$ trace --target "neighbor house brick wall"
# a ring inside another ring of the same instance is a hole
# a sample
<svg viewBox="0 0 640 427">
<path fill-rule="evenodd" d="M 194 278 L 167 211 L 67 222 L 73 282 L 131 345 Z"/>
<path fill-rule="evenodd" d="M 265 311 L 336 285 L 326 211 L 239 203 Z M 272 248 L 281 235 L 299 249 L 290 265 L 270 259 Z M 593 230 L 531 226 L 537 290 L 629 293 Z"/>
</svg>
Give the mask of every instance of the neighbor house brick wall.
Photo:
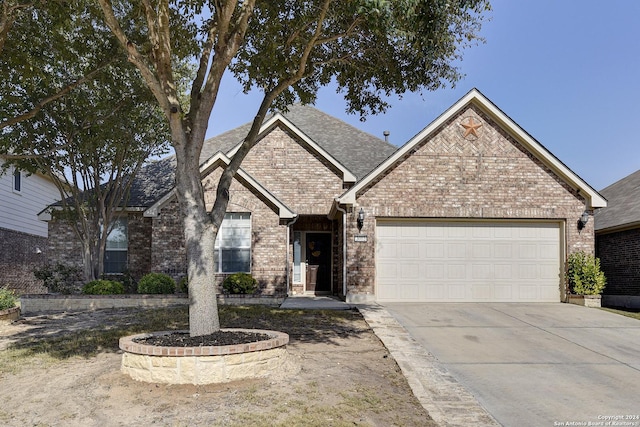
<svg viewBox="0 0 640 427">
<path fill-rule="evenodd" d="M 20 294 L 31 293 L 40 293 L 47 291 L 35 277 L 32 271 L 45 265 L 47 256 L 47 238 L 2 228 L 0 228 L 0 278 L 0 287 L 6 286 Z"/>
<path fill-rule="evenodd" d="M 251 212 L 252 245 L 251 250 L 251 274 L 258 280 L 262 292 L 266 294 L 286 293 L 286 238 L 287 226 L 279 224 L 279 216 L 259 198 L 235 179 L 230 188 L 230 201 L 226 212 Z M 153 229 L 151 270 L 167 273 L 178 279 L 187 275 L 186 253 L 178 203 L 174 200 L 162 208 L 159 216 L 154 218 Z M 203 179 L 206 205 L 208 210 L 212 208 L 216 193 L 216 189 L 220 174 L 219 168 Z M 219 287 L 227 274 L 217 274 L 216 283 Z"/>
<path fill-rule="evenodd" d="M 611 233 L 596 235 L 596 256 L 600 258 L 601 267 L 607 279 L 607 284 L 603 294 L 608 295 L 625 295 L 640 296 L 640 228 L 627 230 Z"/>
<path fill-rule="evenodd" d="M 375 281 L 375 218 L 389 217 L 412 218 L 525 219 L 555 220 L 564 224 L 566 249 L 568 253 L 580 250 L 594 253 L 593 220 L 589 221 L 586 228 L 579 232 L 575 224 L 585 208 L 585 200 L 530 153 L 477 108 L 471 107 L 452 117 L 431 139 L 416 146 L 415 150 L 381 178 L 359 194 L 357 200 L 358 207 L 348 217 L 348 292 L 355 294 L 373 293 Z M 362 206 L 367 219 L 361 233 L 369 235 L 368 243 L 355 243 L 353 235 L 357 233 L 355 216 Z M 461 121 L 473 117 L 474 122 L 483 124 L 476 139 L 473 135 L 464 136 Z"/>
</svg>

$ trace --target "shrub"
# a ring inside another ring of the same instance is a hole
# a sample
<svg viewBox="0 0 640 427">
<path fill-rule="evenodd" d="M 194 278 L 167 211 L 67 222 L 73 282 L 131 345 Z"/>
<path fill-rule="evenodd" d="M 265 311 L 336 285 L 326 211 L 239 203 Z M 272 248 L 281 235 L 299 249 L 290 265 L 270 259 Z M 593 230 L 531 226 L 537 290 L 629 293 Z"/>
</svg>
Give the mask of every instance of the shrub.
<svg viewBox="0 0 640 427">
<path fill-rule="evenodd" d="M 185 277 L 181 278 L 177 285 L 178 292 L 188 294 L 188 278 L 187 276 L 183 276 Z"/>
<path fill-rule="evenodd" d="M 17 298 L 15 294 L 12 290 L 5 288 L 0 288 L 0 310 L 6 310 L 11 308 L 15 306 L 17 301 Z"/>
<path fill-rule="evenodd" d="M 171 294 L 175 292 L 175 280 L 168 275 L 161 273 L 149 273 L 141 278 L 138 284 L 138 293 L 143 294 Z"/>
<path fill-rule="evenodd" d="M 258 287 L 257 280 L 249 274 L 245 273 L 234 273 L 229 276 L 224 280 L 223 284 L 223 288 L 226 293 L 233 294 L 253 294 L 257 291 Z"/>
<path fill-rule="evenodd" d="M 598 295 L 602 293 L 606 284 L 606 279 L 604 274 L 600 269 L 600 260 L 592 255 L 589 255 L 582 251 L 570 255 L 567 262 L 567 278 L 570 292 L 574 294 L 583 295 Z"/>
<path fill-rule="evenodd" d="M 105 295 L 124 294 L 125 289 L 123 283 L 116 281 L 106 280 L 95 280 L 88 283 L 83 287 L 82 292 L 83 294 L 96 295 Z"/>
<path fill-rule="evenodd" d="M 80 281 L 80 269 L 78 268 L 59 263 L 54 266 L 47 265 L 39 269 L 34 270 L 34 274 L 37 279 L 42 280 L 44 285 L 50 293 L 70 294 L 78 291 L 76 283 Z"/>
<path fill-rule="evenodd" d="M 111 278 L 116 280 L 122 283 L 124 287 L 124 293 L 133 294 L 137 293 L 137 286 L 136 282 L 134 278 L 131 274 L 129 270 L 125 270 L 121 275 L 114 276 L 110 276 Z"/>
</svg>

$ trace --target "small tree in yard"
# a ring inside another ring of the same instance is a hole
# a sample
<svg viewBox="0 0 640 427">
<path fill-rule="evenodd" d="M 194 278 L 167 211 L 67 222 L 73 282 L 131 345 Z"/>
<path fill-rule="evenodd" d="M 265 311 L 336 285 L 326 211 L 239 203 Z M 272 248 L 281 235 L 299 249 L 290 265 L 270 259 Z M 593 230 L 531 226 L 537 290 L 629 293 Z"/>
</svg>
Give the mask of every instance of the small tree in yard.
<svg viewBox="0 0 640 427">
<path fill-rule="evenodd" d="M 39 2 L 14 10 L 12 30 L 3 38 L 5 49 L 0 67 L 0 110 L 12 117 L 3 117 L 0 132 L 0 149 L 3 154 L 5 168 L 11 165 L 28 172 L 41 172 L 48 176 L 59 190 L 61 201 L 53 213 L 57 219 L 67 221 L 73 229 L 82 247 L 84 281 L 95 280 L 103 275 L 106 241 L 121 206 L 126 203 L 130 187 L 137 172 L 148 157 L 166 152 L 169 138 L 168 127 L 154 99 L 135 68 L 116 53 L 119 46 L 108 28 L 89 19 L 97 11 L 87 3 L 79 0 L 72 2 Z M 93 64 L 90 77 L 82 77 L 83 84 L 74 86 L 73 90 L 43 104 L 39 100 L 50 96 L 51 87 L 64 86 L 69 76 L 83 76 L 86 72 L 88 64 Z"/>
<path fill-rule="evenodd" d="M 138 69 L 162 110 L 171 129 L 171 142 L 176 154 L 176 191 L 181 210 L 187 255 L 190 300 L 190 334 L 194 336 L 210 334 L 220 329 L 216 302 L 213 265 L 214 243 L 229 200 L 229 189 L 234 176 L 245 157 L 255 144 L 259 130 L 270 109 L 285 109 L 294 102 L 314 103 L 319 87 L 334 81 L 347 100 L 349 111 L 363 115 L 381 112 L 388 107 L 383 98 L 393 93 L 437 89 L 462 77 L 453 62 L 461 57 L 461 49 L 478 38 L 483 12 L 489 8 L 488 0 L 447 1 L 443 0 L 214 0 L 142 0 L 133 4 L 123 0 L 98 0 L 106 22 L 119 41 L 128 58 Z M 211 212 L 206 210 L 199 168 L 199 159 L 211 113 L 217 97 L 223 75 L 228 69 L 243 83 L 245 90 L 259 89 L 263 94 L 250 130 L 218 182 L 215 204 Z M 182 103 L 179 95 L 180 80 L 176 75 L 175 62 L 189 57 L 199 65 L 190 84 L 190 97 Z"/>
</svg>

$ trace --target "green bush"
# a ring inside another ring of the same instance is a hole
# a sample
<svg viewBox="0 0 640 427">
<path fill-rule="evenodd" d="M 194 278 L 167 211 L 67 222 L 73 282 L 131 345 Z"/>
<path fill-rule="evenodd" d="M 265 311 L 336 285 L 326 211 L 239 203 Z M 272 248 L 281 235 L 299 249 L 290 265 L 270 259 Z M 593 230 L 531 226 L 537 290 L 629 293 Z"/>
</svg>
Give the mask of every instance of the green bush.
<svg viewBox="0 0 640 427">
<path fill-rule="evenodd" d="M 185 276 L 184 277 L 180 279 L 177 285 L 178 292 L 181 293 L 188 294 L 188 278 L 189 277 Z"/>
<path fill-rule="evenodd" d="M 253 294 L 257 291 L 258 287 L 257 280 L 249 274 L 245 273 L 234 273 L 229 276 L 224 280 L 223 284 L 223 288 L 226 293 L 233 294 Z"/>
<path fill-rule="evenodd" d="M 82 290 L 82 294 L 95 295 L 105 295 L 124 294 L 125 290 L 124 286 L 121 282 L 108 280 L 95 280 L 85 284 Z"/>
<path fill-rule="evenodd" d="M 600 269 L 600 260 L 592 255 L 587 254 L 583 251 L 570 254 L 567 263 L 567 278 L 569 287 L 569 291 L 573 294 L 582 295 L 598 295 L 602 293 L 606 285 L 606 279 L 604 274 Z"/>
<path fill-rule="evenodd" d="M 6 288 L 0 288 L 0 310 L 6 310 L 16 306 L 17 301 L 17 297 L 13 291 Z"/>
<path fill-rule="evenodd" d="M 137 293 L 137 285 L 134 278 L 131 274 L 129 270 L 125 270 L 123 273 L 114 277 L 113 275 L 107 276 L 111 279 L 114 279 L 122 283 L 124 287 L 124 293 L 133 294 Z"/>
<path fill-rule="evenodd" d="M 76 283 L 81 280 L 80 269 L 78 268 L 59 263 L 54 266 L 47 265 L 39 269 L 34 269 L 34 274 L 37 279 L 42 280 L 49 293 L 71 294 L 78 291 Z"/>
<path fill-rule="evenodd" d="M 175 280 L 166 274 L 160 273 L 149 273 L 141 278 L 138 284 L 138 293 L 143 294 L 171 294 L 175 292 L 175 286 L 176 288 Z"/>
</svg>

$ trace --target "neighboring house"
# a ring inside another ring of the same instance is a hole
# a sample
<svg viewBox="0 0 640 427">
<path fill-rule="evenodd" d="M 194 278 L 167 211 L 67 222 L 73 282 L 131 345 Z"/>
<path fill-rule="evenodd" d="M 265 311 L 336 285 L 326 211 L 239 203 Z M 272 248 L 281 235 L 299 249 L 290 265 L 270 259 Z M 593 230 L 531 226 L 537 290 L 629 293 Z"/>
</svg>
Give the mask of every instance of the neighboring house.
<svg viewBox="0 0 640 427">
<path fill-rule="evenodd" d="M 295 106 L 285 114 L 274 114 L 264 123 L 256 147 L 248 154 L 230 190 L 230 203 L 216 243 L 217 284 L 232 272 L 248 272 L 258 279 L 264 294 L 336 294 L 350 302 L 387 301 L 560 301 L 564 299 L 564 261 L 568 253 L 579 250 L 594 251 L 593 221 L 577 224 L 584 213 L 606 206 L 606 200 L 563 164 L 479 92 L 472 90 L 400 149 L 311 107 Z M 147 165 L 135 185 L 121 228 L 128 245 L 118 245 L 130 273 L 136 278 L 149 271 L 166 272 L 179 279 L 186 274 L 184 241 L 173 184 L 173 157 Z M 206 141 L 200 162 L 207 206 L 212 206 L 219 177 L 248 130 L 247 125 Z M 69 250 L 72 237 L 63 223 L 50 221 L 50 252 L 62 262 L 77 263 L 77 252 Z"/>
<path fill-rule="evenodd" d="M 47 224 L 39 220 L 37 214 L 59 198 L 58 190 L 50 179 L 40 174 L 28 174 L 10 166 L 7 171 L 0 176 L 0 286 L 7 286 L 21 293 L 43 291 L 39 281 L 34 278 L 33 270 L 42 266 L 46 263 L 47 239 L 48 233 Z M 0 157 L 0 168 L 3 162 Z"/>
<path fill-rule="evenodd" d="M 600 259 L 602 269 L 607 277 L 607 283 L 603 296 L 603 304 L 614 306 L 640 308 L 640 170 L 601 190 L 602 195 L 608 199 L 608 206 L 595 214 L 596 254 Z"/>
</svg>

